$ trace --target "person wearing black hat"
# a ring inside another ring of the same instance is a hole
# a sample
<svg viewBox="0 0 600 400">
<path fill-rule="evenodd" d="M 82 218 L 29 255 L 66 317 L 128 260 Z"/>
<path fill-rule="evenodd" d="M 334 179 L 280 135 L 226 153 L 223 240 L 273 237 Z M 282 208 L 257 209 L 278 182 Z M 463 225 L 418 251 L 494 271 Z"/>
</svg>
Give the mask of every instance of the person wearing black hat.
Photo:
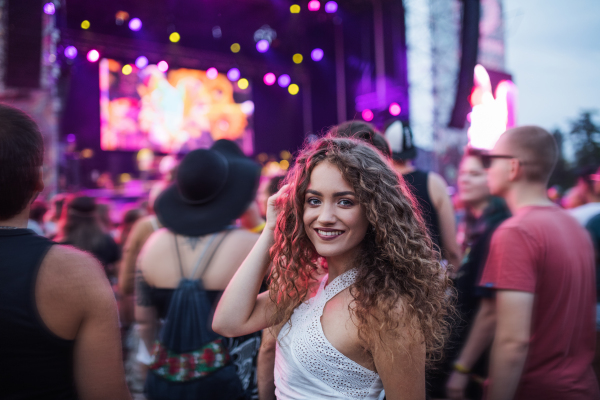
<svg viewBox="0 0 600 400">
<path fill-rule="evenodd" d="M 417 157 L 417 149 L 414 144 L 410 127 L 399 120 L 394 120 L 387 123 L 384 131 L 384 135 L 390 146 L 392 153 L 393 166 L 397 173 L 402 175 L 419 204 L 420 208 L 433 242 L 440 248 L 443 256 L 452 267 L 454 271 L 461 265 L 461 254 L 459 246 L 456 240 L 456 227 L 454 209 L 450 198 L 447 192 L 447 184 L 439 174 L 418 170 L 411 161 Z"/>
<path fill-rule="evenodd" d="M 222 292 L 257 240 L 258 235 L 243 229 L 232 229 L 232 225 L 254 201 L 261 170 L 260 166 L 245 156 L 235 143 L 227 140 L 219 140 L 209 149 L 199 149 L 188 153 L 182 161 L 177 172 L 175 183 L 161 193 L 154 205 L 159 222 L 165 227 L 153 233 L 141 250 L 136 271 L 136 320 L 140 325 L 140 335 L 148 349 L 152 348 L 159 319 L 167 319 L 161 333 L 159 345 L 155 346 L 146 385 L 148 399 L 169 398 L 188 398 L 180 390 L 196 385 L 202 391 L 204 399 L 244 399 L 251 381 L 252 358 L 258 348 L 259 334 L 247 343 L 237 340 L 235 349 L 230 348 L 222 337 L 218 337 L 211 329 L 212 313 L 205 313 L 206 320 L 201 323 L 201 334 L 211 339 L 208 344 L 203 343 L 202 351 L 179 351 L 194 361 L 192 368 L 182 365 L 172 365 L 170 358 L 163 357 L 161 347 L 165 341 L 165 330 L 174 311 L 170 305 L 174 303 L 183 280 L 198 282 L 210 308 L 216 304 Z M 188 331 L 176 332 L 184 341 L 195 340 Z M 198 314 L 188 319 L 194 319 L 203 318 Z M 168 389 L 158 394 L 166 384 Z"/>
</svg>

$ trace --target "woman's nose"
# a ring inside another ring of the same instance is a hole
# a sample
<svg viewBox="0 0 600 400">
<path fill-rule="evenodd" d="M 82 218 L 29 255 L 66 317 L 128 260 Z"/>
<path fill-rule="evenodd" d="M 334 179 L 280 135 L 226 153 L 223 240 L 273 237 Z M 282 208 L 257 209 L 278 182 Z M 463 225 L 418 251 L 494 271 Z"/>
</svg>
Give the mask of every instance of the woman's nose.
<svg viewBox="0 0 600 400">
<path fill-rule="evenodd" d="M 335 209 L 332 205 L 325 204 L 322 208 L 321 206 L 320 212 L 318 218 L 318 222 L 322 224 L 332 224 L 336 222 Z"/>
</svg>

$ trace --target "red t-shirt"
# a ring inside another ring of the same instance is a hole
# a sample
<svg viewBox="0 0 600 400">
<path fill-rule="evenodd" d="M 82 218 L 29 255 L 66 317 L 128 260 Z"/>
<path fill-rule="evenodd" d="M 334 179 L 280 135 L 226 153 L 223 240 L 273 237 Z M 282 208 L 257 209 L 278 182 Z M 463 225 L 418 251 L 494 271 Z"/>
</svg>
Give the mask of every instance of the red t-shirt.
<svg viewBox="0 0 600 400">
<path fill-rule="evenodd" d="M 494 233 L 487 262 L 483 272 L 480 285 L 486 288 L 523 291 L 535 294 L 532 316 L 531 336 L 528 355 L 515 397 L 524 400 L 545 399 L 575 400 L 600 399 L 600 391 L 591 365 L 595 350 L 595 323 L 596 303 L 594 250 L 589 236 L 576 220 L 558 207 L 531 206 L 523 208 L 501 225 Z"/>
</svg>

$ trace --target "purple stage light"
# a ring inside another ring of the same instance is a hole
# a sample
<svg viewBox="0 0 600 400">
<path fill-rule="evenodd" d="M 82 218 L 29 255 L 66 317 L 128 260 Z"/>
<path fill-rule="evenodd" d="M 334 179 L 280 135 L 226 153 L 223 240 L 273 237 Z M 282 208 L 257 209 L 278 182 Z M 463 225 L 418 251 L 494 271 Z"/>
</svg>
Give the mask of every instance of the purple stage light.
<svg viewBox="0 0 600 400">
<path fill-rule="evenodd" d="M 270 72 L 266 74 L 265 73 L 263 80 L 265 84 L 270 86 L 274 84 L 276 80 L 276 75 Z"/>
<path fill-rule="evenodd" d="M 76 58 L 77 54 L 78 54 L 77 49 L 73 46 L 67 46 L 64 51 L 64 54 L 66 58 L 72 59 Z"/>
<path fill-rule="evenodd" d="M 130 20 L 129 24 L 129 28 L 133 31 L 139 31 L 142 27 L 142 21 L 138 18 L 134 18 Z"/>
<path fill-rule="evenodd" d="M 216 68 L 212 67 L 206 71 L 206 74 L 207 78 L 213 80 L 217 78 L 218 76 L 218 71 Z"/>
<path fill-rule="evenodd" d="M 235 68 L 232 68 L 228 71 L 227 76 L 230 81 L 238 81 L 241 75 L 239 69 Z"/>
<path fill-rule="evenodd" d="M 400 114 L 401 110 L 401 108 L 399 104 L 397 103 L 392 103 L 389 107 L 389 113 L 394 116 L 396 116 Z"/>
<path fill-rule="evenodd" d="M 325 4 L 324 8 L 327 13 L 335 13 L 338 9 L 338 4 L 334 1 L 329 1 Z"/>
<path fill-rule="evenodd" d="M 362 111 L 362 117 L 365 121 L 369 122 L 373 120 L 374 116 L 373 112 L 369 109 L 366 109 Z"/>
<path fill-rule="evenodd" d="M 56 10 L 55 5 L 51 2 L 47 3 L 46 3 L 43 8 L 44 13 L 48 15 L 54 15 Z"/>
<path fill-rule="evenodd" d="M 285 74 L 282 74 L 278 79 L 278 83 L 280 87 L 287 87 L 291 83 L 291 79 L 289 75 Z"/>
<path fill-rule="evenodd" d="M 99 52 L 97 50 L 93 49 L 94 50 L 90 50 L 87 54 L 87 57 L 88 61 L 93 62 L 95 62 L 99 60 L 100 56 Z"/>
<path fill-rule="evenodd" d="M 148 64 L 148 59 L 144 56 L 140 56 L 136 59 L 135 64 L 137 68 L 141 69 L 145 68 Z"/>
<path fill-rule="evenodd" d="M 318 11 L 320 8 L 320 2 L 317 0 L 311 0 L 308 4 L 308 10 L 311 11 Z"/>
<path fill-rule="evenodd" d="M 169 66 L 167 62 L 163 60 L 164 61 L 160 61 L 157 65 L 158 69 L 162 72 L 166 72 L 169 68 Z"/>
<path fill-rule="evenodd" d="M 270 46 L 269 42 L 265 39 L 262 39 L 258 41 L 256 45 L 256 48 L 259 52 L 264 53 L 268 50 Z"/>
<path fill-rule="evenodd" d="M 323 50 L 319 48 L 316 48 L 312 50 L 311 55 L 312 60 L 317 62 L 323 59 L 324 54 Z"/>
</svg>

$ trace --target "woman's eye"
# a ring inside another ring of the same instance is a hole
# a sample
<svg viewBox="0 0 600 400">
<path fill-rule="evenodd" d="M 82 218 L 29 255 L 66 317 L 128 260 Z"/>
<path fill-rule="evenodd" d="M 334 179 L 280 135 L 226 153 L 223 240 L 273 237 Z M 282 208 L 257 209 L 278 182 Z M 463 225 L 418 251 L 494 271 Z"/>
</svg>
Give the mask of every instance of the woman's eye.
<svg viewBox="0 0 600 400">
<path fill-rule="evenodd" d="M 307 201 L 308 204 L 311 205 L 319 205 L 320 201 L 318 199 L 314 198 L 309 198 Z"/>
<path fill-rule="evenodd" d="M 339 201 L 339 204 L 343 206 L 352 206 L 354 203 L 351 201 L 347 199 L 343 199 Z"/>
</svg>

